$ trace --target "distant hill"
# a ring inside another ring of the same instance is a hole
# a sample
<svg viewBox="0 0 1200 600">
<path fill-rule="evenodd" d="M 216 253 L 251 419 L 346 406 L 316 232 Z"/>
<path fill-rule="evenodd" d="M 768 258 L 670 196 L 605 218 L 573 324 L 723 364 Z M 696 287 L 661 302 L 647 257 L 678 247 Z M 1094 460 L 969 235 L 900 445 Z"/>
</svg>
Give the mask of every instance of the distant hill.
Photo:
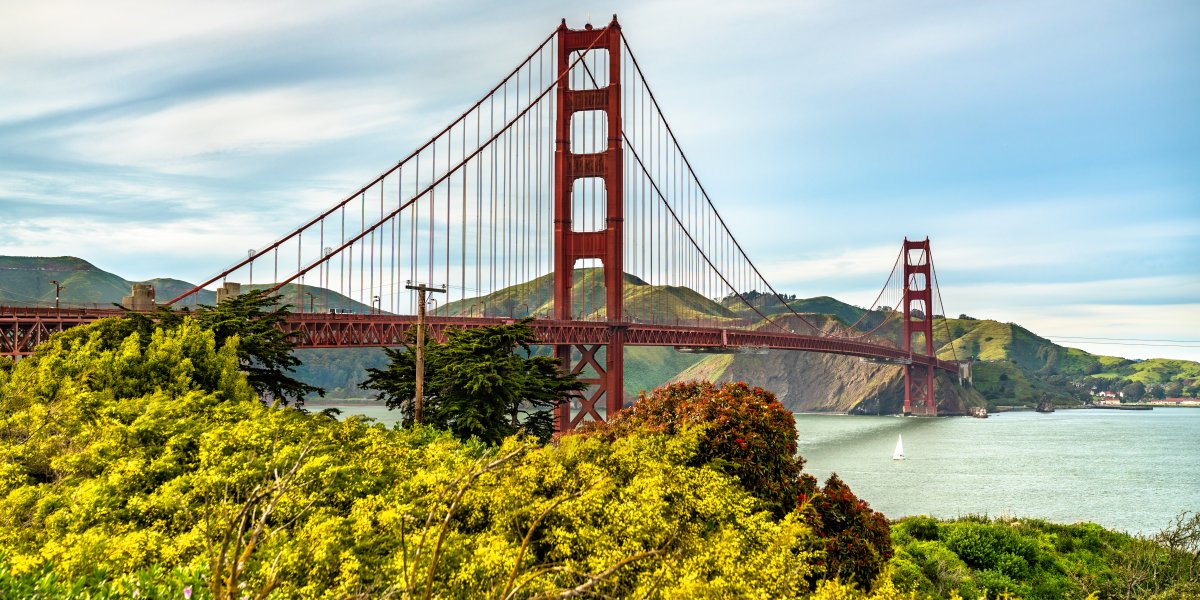
<svg viewBox="0 0 1200 600">
<path fill-rule="evenodd" d="M 960 318 L 944 320 L 949 336 L 935 335 L 939 358 L 949 358 L 954 353 L 975 358 L 975 387 L 990 401 L 1014 399 L 1023 404 L 1030 404 L 1045 394 L 1057 400 L 1080 399 L 1090 395 L 1092 388 L 1120 391 L 1129 384 L 1140 382 L 1151 396 L 1160 387 L 1164 395 L 1200 394 L 1200 362 L 1171 359 L 1134 360 L 1117 357 L 1091 354 L 1082 350 L 1061 346 L 1012 323 Z M 1164 389 L 1173 384 L 1178 388 L 1173 390 Z"/>
<path fill-rule="evenodd" d="M 956 318 L 934 317 L 934 346 L 938 357 L 947 360 L 974 360 L 972 392 L 942 398 L 939 388 L 939 401 L 946 412 L 977 404 L 1034 406 L 1044 398 L 1061 405 L 1076 405 L 1087 401 L 1094 389 L 1120 391 L 1135 383 L 1141 383 L 1147 396 L 1200 396 L 1200 362 L 1170 359 L 1135 360 L 1099 355 L 1058 345 L 1016 324 L 963 316 Z M 775 351 L 765 354 L 739 354 L 707 356 L 674 379 L 742 380 L 774 390 L 794 410 L 892 413 L 902 402 L 901 369 L 869 364 L 831 355 Z M 898 342 L 902 338 L 901 323 L 895 319 L 888 321 L 886 312 L 855 307 L 829 297 L 788 300 L 787 305 L 824 330 L 831 324 L 817 320 L 818 312 L 842 325 L 859 322 L 861 331 L 876 329 L 874 336 Z M 773 297 L 754 299 L 759 310 L 777 319 L 791 319 L 789 309 Z M 738 309 L 733 303 L 743 304 L 735 298 L 721 303 L 738 314 L 750 309 Z M 791 327 L 799 332 L 804 328 L 794 323 Z"/>
<path fill-rule="evenodd" d="M 949 413 L 974 405 L 1033 405 L 1045 397 L 1061 404 L 1078 404 L 1089 396 L 1093 388 L 1120 391 L 1139 384 L 1146 395 L 1200 395 L 1200 362 L 1168 359 L 1134 360 L 1093 354 L 1055 344 L 1015 324 L 962 316 L 955 318 L 934 317 L 934 345 L 941 359 L 974 361 L 974 385 L 962 389 L 947 379 L 938 385 L 940 406 Z M 895 412 L 903 399 L 899 367 L 866 363 L 852 357 L 784 351 L 708 354 L 683 353 L 668 347 L 628 347 L 625 358 L 627 397 L 670 381 L 683 379 L 742 380 L 771 389 L 793 410 L 882 413 Z M 193 286 L 178 279 L 158 278 L 143 282 L 132 282 L 75 257 L 0 257 L 0 304 L 47 305 L 54 303 L 53 279 L 63 285 L 60 301 L 63 306 L 109 306 L 122 300 L 134 283 L 154 284 L 159 299 L 169 299 Z M 625 317 L 637 321 L 738 325 L 753 313 L 736 296 L 715 301 L 685 287 L 652 285 L 632 275 L 625 275 Z M 863 309 L 826 296 L 805 299 L 787 298 L 787 307 L 775 297 L 751 292 L 743 294 L 760 312 L 797 331 L 808 330 L 792 313 L 793 309 L 815 326 L 826 331 L 855 322 L 878 338 L 900 340 L 900 323 L 886 311 Z M 383 353 L 376 349 L 351 350 L 303 350 L 298 354 L 305 363 L 298 373 L 307 381 L 330 389 L 334 397 L 365 396 L 356 386 L 365 376 L 365 368 L 385 365 Z M 449 303 L 434 310 L 440 315 L 545 316 L 551 315 L 554 275 L 548 275 L 480 297 Z M 333 307 L 363 314 L 372 307 L 323 288 L 289 284 L 280 289 L 288 303 L 321 312 Z M 577 270 L 572 291 L 576 319 L 603 316 L 603 269 Z M 200 294 L 200 303 L 214 304 L 215 294 L 206 290 Z M 257 284 L 243 289 L 263 288 L 270 284 Z"/>
<path fill-rule="evenodd" d="M 59 302 L 61 307 L 110 307 L 121 302 L 124 296 L 129 295 L 133 284 L 149 284 L 155 286 L 157 301 L 165 302 L 193 288 L 194 284 L 173 278 L 156 278 L 145 281 L 127 280 L 117 275 L 100 269 L 85 260 L 73 257 L 30 257 L 0 256 L 0 304 L 26 306 L 53 306 L 55 298 L 55 280 L 61 287 Z M 295 306 L 311 307 L 315 312 L 324 312 L 330 307 L 355 313 L 371 313 L 371 307 L 335 292 L 312 286 L 285 284 L 279 291 L 285 301 Z M 215 291 L 201 290 L 197 299 L 188 299 L 179 305 L 214 304 L 216 299 Z M 243 291 L 269 288 L 273 283 L 242 285 Z"/>
<path fill-rule="evenodd" d="M 60 302 L 63 306 L 76 305 L 84 306 L 105 305 L 120 301 L 122 297 L 129 294 L 132 283 L 118 276 L 99 269 L 87 261 L 72 257 L 22 257 L 2 256 L 0 260 L 0 302 L 12 305 L 48 304 L 53 305 L 55 298 L 55 286 L 50 281 L 57 281 L 61 286 Z"/>
<path fill-rule="evenodd" d="M 686 287 L 651 285 L 632 275 L 624 274 L 624 308 L 627 318 L 636 321 L 670 322 L 689 323 L 703 317 L 707 323 L 734 322 L 738 316 L 724 306 Z M 548 274 L 527 282 L 508 287 L 487 295 L 449 303 L 437 309 L 435 314 L 451 316 L 501 316 L 550 318 L 553 313 L 554 275 Z M 575 319 L 596 319 L 606 314 L 602 268 L 585 268 L 576 271 L 572 283 L 572 306 Z"/>
<path fill-rule="evenodd" d="M 741 296 L 755 305 L 758 311 L 768 316 L 789 315 L 793 312 L 835 316 L 841 323 L 853 323 L 859 321 L 865 313 L 870 313 L 865 321 L 872 328 L 884 320 L 885 315 L 876 311 L 871 311 L 844 303 L 828 296 L 822 296 L 804 299 L 788 298 L 785 305 L 772 295 L 767 295 L 752 291 Z M 736 314 L 743 315 L 753 312 L 742 299 L 733 295 L 723 298 L 721 304 Z"/>
<path fill-rule="evenodd" d="M 8 305 L 29 305 L 54 306 L 56 286 L 51 281 L 57 281 L 61 288 L 59 302 L 61 307 L 108 307 L 121 302 L 123 297 L 130 294 L 132 285 L 137 283 L 154 285 L 160 300 L 169 299 L 192 288 L 193 284 L 175 279 L 159 278 L 143 281 L 132 281 L 100 269 L 83 259 L 72 257 L 30 257 L 0 256 L 0 303 Z M 199 295 L 200 303 L 212 304 L 215 300 L 215 292 L 203 291 Z"/>
</svg>

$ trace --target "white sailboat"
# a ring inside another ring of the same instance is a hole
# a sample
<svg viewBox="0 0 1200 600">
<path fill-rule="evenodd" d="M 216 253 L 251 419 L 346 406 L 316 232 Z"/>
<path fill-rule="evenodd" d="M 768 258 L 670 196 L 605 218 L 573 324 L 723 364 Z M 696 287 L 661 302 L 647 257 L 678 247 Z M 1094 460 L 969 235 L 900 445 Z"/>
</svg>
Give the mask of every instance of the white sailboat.
<svg viewBox="0 0 1200 600">
<path fill-rule="evenodd" d="M 898 439 L 893 456 L 893 460 L 904 460 L 905 458 L 903 446 L 902 435 L 898 435 Z"/>
</svg>

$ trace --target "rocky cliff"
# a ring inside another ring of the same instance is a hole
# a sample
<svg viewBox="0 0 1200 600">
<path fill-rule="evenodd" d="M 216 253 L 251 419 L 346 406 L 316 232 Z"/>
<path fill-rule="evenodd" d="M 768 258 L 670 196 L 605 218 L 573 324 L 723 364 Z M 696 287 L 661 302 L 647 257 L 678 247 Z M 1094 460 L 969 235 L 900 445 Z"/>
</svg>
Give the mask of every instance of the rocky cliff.
<svg viewBox="0 0 1200 600">
<path fill-rule="evenodd" d="M 903 375 L 901 366 L 872 364 L 853 357 L 829 354 L 787 351 L 769 351 L 759 354 L 725 354 L 709 356 L 677 375 L 673 380 L 682 381 L 700 379 L 716 382 L 741 381 L 767 389 L 775 393 L 787 408 L 795 412 L 830 412 L 868 414 L 895 414 L 901 411 L 903 404 Z M 985 406 L 986 402 L 974 389 L 957 386 L 957 379 L 940 373 L 935 385 L 939 414 L 965 414 L 968 406 Z"/>
</svg>

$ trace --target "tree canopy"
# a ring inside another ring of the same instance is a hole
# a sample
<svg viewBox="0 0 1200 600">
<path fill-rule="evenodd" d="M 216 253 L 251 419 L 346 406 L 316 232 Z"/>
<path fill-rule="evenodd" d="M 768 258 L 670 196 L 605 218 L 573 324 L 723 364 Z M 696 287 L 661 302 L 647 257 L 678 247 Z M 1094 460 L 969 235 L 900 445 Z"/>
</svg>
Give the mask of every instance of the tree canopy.
<svg viewBox="0 0 1200 600">
<path fill-rule="evenodd" d="M 438 342 L 427 336 L 425 350 L 425 391 L 423 418 L 425 423 L 451 432 L 460 439 L 475 437 L 490 445 L 522 430 L 544 442 L 554 434 L 553 408 L 573 393 L 587 387 L 574 376 L 561 372 L 554 357 L 532 355 L 531 345 L 537 341 L 526 320 L 517 323 L 469 329 L 448 328 L 445 342 Z M 410 333 L 410 347 L 385 350 L 391 362 L 386 369 L 368 369 L 369 377 L 360 385 L 364 389 L 375 390 L 390 408 L 402 410 L 404 424 L 412 424 L 415 395 L 415 333 Z"/>
<path fill-rule="evenodd" d="M 1146 394 L 1146 387 L 1141 381 L 1136 381 L 1124 386 L 1121 390 L 1123 394 L 1123 401 L 1136 402 L 1141 401 Z"/>
<path fill-rule="evenodd" d="M 270 294 L 265 290 L 253 290 L 241 295 L 229 298 L 214 306 L 201 305 L 193 312 L 187 309 L 177 310 L 164 306 L 149 314 L 128 311 L 122 319 L 101 321 L 97 326 L 103 333 L 99 342 L 106 348 L 116 347 L 132 334 L 138 333 L 144 350 L 156 329 L 172 329 L 178 327 L 186 316 L 193 318 L 199 326 L 212 332 L 217 347 L 237 338 L 235 346 L 241 369 L 245 372 L 251 387 L 262 397 L 301 407 L 306 395 L 313 393 L 324 396 L 324 389 L 302 382 L 291 375 L 302 362 L 294 355 L 296 343 L 293 334 L 284 331 L 281 326 L 290 313 L 290 306 L 280 302 L 283 296 Z M 63 335 L 73 335 L 70 330 Z"/>
<path fill-rule="evenodd" d="M 298 380 L 290 375 L 301 362 L 293 353 L 296 343 L 293 334 L 284 332 L 281 325 L 290 313 L 290 306 L 280 302 L 283 296 L 270 294 L 265 290 L 255 290 L 230 298 L 213 306 L 202 305 L 194 317 L 202 326 L 212 331 L 218 346 L 236 335 L 238 354 L 250 385 L 262 396 L 279 399 L 286 404 L 291 402 L 301 406 L 305 395 L 312 393 L 324 396 L 324 390 Z"/>
</svg>

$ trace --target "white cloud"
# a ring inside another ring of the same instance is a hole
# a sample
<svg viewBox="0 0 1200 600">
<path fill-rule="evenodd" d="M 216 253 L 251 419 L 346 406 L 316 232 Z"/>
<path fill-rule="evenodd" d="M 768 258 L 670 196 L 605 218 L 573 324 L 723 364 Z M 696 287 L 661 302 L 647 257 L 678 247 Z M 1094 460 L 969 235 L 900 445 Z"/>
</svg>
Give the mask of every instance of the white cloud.
<svg viewBox="0 0 1200 600">
<path fill-rule="evenodd" d="M 295 3 L 282 0 L 263 0 L 252 2 L 213 0 L 202 2 L 167 0 L 148 2 L 137 0 L 107 0 L 100 2 L 85 0 L 42 0 L 38 2 L 17 2 L 4 5 L 5 19 L 0 22 L 0 34 L 5 40 L 5 62 L 33 59 L 75 59 L 147 49 L 151 47 L 172 46 L 203 40 L 217 42 L 249 34 L 260 35 L 306 23 L 319 22 L 337 13 L 344 13 L 354 8 L 343 3 L 329 4 L 307 4 L 299 11 Z"/>
<path fill-rule="evenodd" d="M 276 224 L 254 220 L 234 219 L 217 221 L 192 219 L 153 224 L 145 223 L 132 223 L 116 226 L 106 222 L 85 223 L 48 218 L 15 223 L 0 240 L 0 255 L 67 256 L 81 257 L 131 280 L 164 276 L 193 280 L 210 275 L 221 265 L 231 262 L 253 243 L 247 244 L 246 240 L 265 240 L 276 234 Z"/>
<path fill-rule="evenodd" d="M 840 287 L 839 282 L 865 277 L 877 276 L 881 288 L 898 255 L 900 244 L 848 249 L 832 253 L 821 253 L 801 259 L 781 261 L 765 261 L 760 264 L 760 269 L 768 280 L 777 286 L 800 286 L 811 288 L 823 282 L 834 287 Z"/>
<path fill-rule="evenodd" d="M 164 173 L 212 173 L 217 163 L 233 166 L 247 154 L 277 152 L 346 138 L 399 124 L 409 105 L 404 99 L 376 90 L 348 96 L 343 89 L 312 86 L 297 86 L 231 94 L 188 101 L 152 113 L 91 122 L 61 131 L 66 147 L 81 159 L 101 163 L 148 168 Z"/>
<path fill-rule="evenodd" d="M 952 298 L 955 306 L 988 307 L 1003 311 L 1007 308 L 1024 308 L 1032 306 L 1052 310 L 1057 306 L 1101 305 L 1107 304 L 1136 305 L 1148 312 L 1152 310 L 1156 300 L 1163 298 L 1200 298 L 1200 278 L 1188 276 L 1158 276 L 1055 283 L 975 283 L 963 286 L 942 284 L 943 298 Z M 1002 312 L 990 318 L 1002 318 Z"/>
<path fill-rule="evenodd" d="M 114 0 L 95 2 L 84 0 L 50 0 L 35 2 L 6 2 L 0 22 L 0 39 L 4 39 L 4 50 L 0 55 L 0 80 L 5 81 L 5 98 L 0 104 L 0 123 L 20 121 L 64 111 L 110 104 L 134 96 L 164 77 L 179 76 L 200 65 L 218 62 L 235 49 L 307 23 L 316 23 L 345 8 L 339 3 L 306 5 L 304 10 L 295 10 L 294 3 L 275 0 L 260 2 L 210 2 Z"/>
</svg>

